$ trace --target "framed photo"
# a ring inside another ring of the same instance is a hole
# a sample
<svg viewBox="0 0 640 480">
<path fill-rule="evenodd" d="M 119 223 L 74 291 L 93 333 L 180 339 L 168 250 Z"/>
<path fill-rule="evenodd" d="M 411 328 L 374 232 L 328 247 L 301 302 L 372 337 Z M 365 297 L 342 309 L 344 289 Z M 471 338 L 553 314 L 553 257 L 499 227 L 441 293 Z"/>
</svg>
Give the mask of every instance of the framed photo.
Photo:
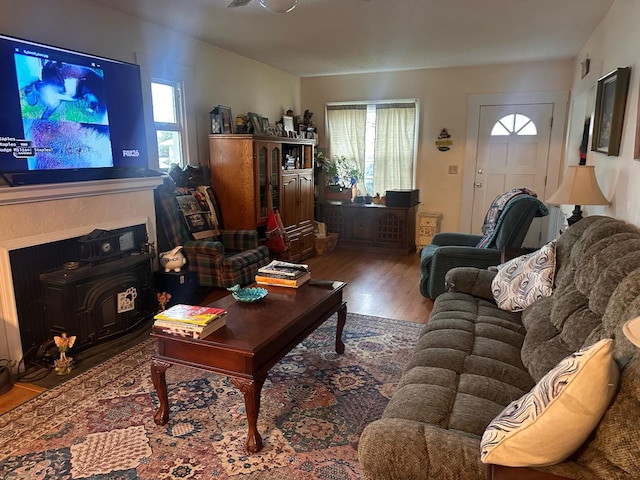
<svg viewBox="0 0 640 480">
<path fill-rule="evenodd" d="M 221 127 L 221 133 L 233 133 L 233 123 L 234 125 L 233 118 L 231 108 L 227 106 L 220 105 L 217 107 L 219 112 Z"/>
<path fill-rule="evenodd" d="M 261 117 L 262 126 L 262 130 L 264 134 L 269 134 L 269 122 L 268 118 L 264 117 Z"/>
<path fill-rule="evenodd" d="M 284 130 L 288 136 L 290 131 L 291 132 L 295 132 L 294 119 L 292 116 L 286 116 L 286 115 L 282 117 L 282 122 Z"/>
<path fill-rule="evenodd" d="M 263 135 L 264 133 L 262 127 L 262 117 L 256 113 L 252 112 L 248 112 L 248 116 L 249 122 L 251 125 L 253 129 L 253 133 L 257 135 Z"/>
<path fill-rule="evenodd" d="M 612 156 L 619 155 L 622 131 L 630 74 L 630 67 L 623 67 L 615 70 L 600 78 L 597 84 L 596 101 L 594 117 L 592 150 Z"/>
</svg>

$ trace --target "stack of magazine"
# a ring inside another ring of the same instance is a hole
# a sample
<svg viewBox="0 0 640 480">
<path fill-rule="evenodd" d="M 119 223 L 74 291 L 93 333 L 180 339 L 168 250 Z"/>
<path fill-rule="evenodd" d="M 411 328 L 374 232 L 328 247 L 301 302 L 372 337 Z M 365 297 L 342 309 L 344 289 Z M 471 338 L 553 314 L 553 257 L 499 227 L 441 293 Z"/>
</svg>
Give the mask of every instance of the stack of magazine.
<svg viewBox="0 0 640 480">
<path fill-rule="evenodd" d="M 255 280 L 258 284 L 281 286 L 296 288 L 306 283 L 310 280 L 310 273 L 307 265 L 292 263 L 278 260 L 274 260 L 265 266 L 259 268 Z"/>
<path fill-rule="evenodd" d="M 182 304 L 177 304 L 155 315 L 154 327 L 161 330 L 162 332 L 197 339 L 206 337 L 226 324 L 226 317 L 227 311 L 221 308 L 197 306 Z"/>
</svg>

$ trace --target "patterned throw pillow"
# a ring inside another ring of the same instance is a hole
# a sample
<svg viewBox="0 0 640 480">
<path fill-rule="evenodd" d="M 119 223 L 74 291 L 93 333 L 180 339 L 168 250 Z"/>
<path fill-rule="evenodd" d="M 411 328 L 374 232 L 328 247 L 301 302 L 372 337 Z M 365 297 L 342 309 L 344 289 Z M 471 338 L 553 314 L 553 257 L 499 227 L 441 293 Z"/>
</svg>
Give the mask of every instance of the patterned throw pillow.
<svg viewBox="0 0 640 480">
<path fill-rule="evenodd" d="M 515 258 L 501 265 L 491 285 L 493 295 L 498 307 L 504 310 L 515 312 L 521 311 L 525 308 L 539 299 L 551 295 L 553 290 L 556 263 L 555 240 L 554 240 L 532 253 Z"/>
<path fill-rule="evenodd" d="M 517 467 L 551 465 L 564 460 L 584 442 L 603 416 L 616 391 L 619 377 L 619 370 L 612 356 L 612 339 L 604 339 L 587 348 L 573 354 L 563 360 L 540 380 L 529 393 L 508 405 L 487 427 L 481 441 L 481 460 L 486 463 Z"/>
</svg>

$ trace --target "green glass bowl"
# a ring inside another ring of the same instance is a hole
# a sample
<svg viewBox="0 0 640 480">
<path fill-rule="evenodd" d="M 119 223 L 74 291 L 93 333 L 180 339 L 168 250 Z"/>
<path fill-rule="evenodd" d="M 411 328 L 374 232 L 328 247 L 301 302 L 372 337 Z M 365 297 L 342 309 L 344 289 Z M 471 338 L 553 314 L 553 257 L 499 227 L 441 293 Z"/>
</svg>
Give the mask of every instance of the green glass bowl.
<svg viewBox="0 0 640 480">
<path fill-rule="evenodd" d="M 242 302 L 250 303 L 259 301 L 266 297 L 268 291 L 263 288 L 258 288 L 253 287 L 249 288 L 242 288 L 231 292 L 233 296 L 237 301 Z"/>
</svg>

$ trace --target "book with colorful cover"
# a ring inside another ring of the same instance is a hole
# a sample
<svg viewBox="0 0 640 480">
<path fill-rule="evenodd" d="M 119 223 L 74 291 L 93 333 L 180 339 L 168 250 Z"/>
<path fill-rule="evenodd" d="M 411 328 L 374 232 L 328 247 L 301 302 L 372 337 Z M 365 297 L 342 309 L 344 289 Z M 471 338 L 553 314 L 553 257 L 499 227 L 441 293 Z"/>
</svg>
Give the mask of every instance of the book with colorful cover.
<svg viewBox="0 0 640 480">
<path fill-rule="evenodd" d="M 310 280 L 311 276 L 309 272 L 307 272 L 297 277 L 288 277 L 280 275 L 262 275 L 258 274 L 254 277 L 257 284 L 291 287 L 296 288 L 306 283 Z"/>
<path fill-rule="evenodd" d="M 203 326 L 175 322 L 163 320 L 156 320 L 153 327 L 158 329 L 164 333 L 197 339 L 204 338 L 208 336 L 217 330 L 226 325 L 226 314 L 223 314 L 214 320 Z"/>
<path fill-rule="evenodd" d="M 155 315 L 154 319 L 159 320 L 163 320 L 204 326 L 226 312 L 226 310 L 220 308 L 204 306 L 198 306 L 183 304 L 177 304 Z"/>
<path fill-rule="evenodd" d="M 308 265 L 304 264 L 299 264 L 276 260 L 272 260 L 269 264 L 258 269 L 258 275 L 280 275 L 288 277 L 298 277 L 303 273 L 308 273 L 309 271 Z"/>
</svg>

